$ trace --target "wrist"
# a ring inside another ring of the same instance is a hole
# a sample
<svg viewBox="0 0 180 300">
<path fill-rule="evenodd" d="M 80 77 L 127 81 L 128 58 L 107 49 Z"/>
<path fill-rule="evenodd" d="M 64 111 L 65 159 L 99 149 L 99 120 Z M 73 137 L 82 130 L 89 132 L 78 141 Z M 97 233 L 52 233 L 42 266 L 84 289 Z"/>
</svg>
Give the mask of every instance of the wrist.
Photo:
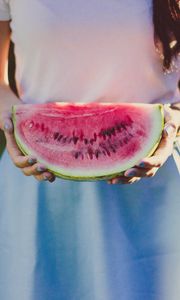
<svg viewBox="0 0 180 300">
<path fill-rule="evenodd" d="M 180 103 L 178 102 L 176 103 L 164 104 L 164 111 L 165 119 L 165 123 L 168 122 L 172 123 L 176 126 L 177 130 L 177 134 L 179 137 L 180 131 Z"/>
<path fill-rule="evenodd" d="M 20 103 L 20 99 L 13 93 L 9 86 L 10 85 L 5 84 L 1 82 L 0 85 L 0 113 L 5 113 L 3 112 L 11 111 L 12 106 Z"/>
<path fill-rule="evenodd" d="M 180 111 L 180 101 L 179 101 L 177 102 L 176 102 L 169 104 L 169 107 L 174 110 Z"/>
</svg>

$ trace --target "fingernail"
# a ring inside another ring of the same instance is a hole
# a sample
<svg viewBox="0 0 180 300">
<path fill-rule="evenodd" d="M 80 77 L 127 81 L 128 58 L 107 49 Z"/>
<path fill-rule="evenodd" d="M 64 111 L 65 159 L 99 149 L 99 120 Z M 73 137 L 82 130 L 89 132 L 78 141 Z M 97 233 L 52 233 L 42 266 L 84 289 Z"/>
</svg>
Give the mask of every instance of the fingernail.
<svg viewBox="0 0 180 300">
<path fill-rule="evenodd" d="M 30 158 L 29 160 L 28 158 L 28 163 L 32 165 L 33 164 L 37 162 L 38 161 L 34 158 Z"/>
<path fill-rule="evenodd" d="M 136 172 L 135 171 L 131 171 L 127 173 L 124 175 L 127 177 L 132 177 L 136 175 Z"/>
<path fill-rule="evenodd" d="M 164 130 L 167 135 L 167 136 L 171 136 L 175 131 L 175 126 L 173 124 L 169 124 L 165 126 Z"/>
<path fill-rule="evenodd" d="M 145 167 L 145 163 L 144 162 L 140 162 L 142 163 L 139 163 L 140 168 L 141 167 Z"/>
<path fill-rule="evenodd" d="M 112 182 L 112 184 L 118 184 L 116 183 L 121 182 L 117 179 L 113 179 Z"/>
<path fill-rule="evenodd" d="M 55 177 L 51 177 L 53 178 L 49 179 L 49 183 L 50 181 L 51 183 L 55 181 Z"/>
<path fill-rule="evenodd" d="M 50 180 L 48 181 L 54 180 L 54 176 L 51 174 L 44 174 L 43 177 L 45 180 Z"/>
<path fill-rule="evenodd" d="M 11 126 L 7 123 L 4 124 L 4 129 L 5 131 L 9 131 L 11 127 L 9 127 Z"/>
<path fill-rule="evenodd" d="M 46 170 L 46 168 L 44 167 L 38 166 L 36 170 L 39 172 L 42 172 Z"/>
<path fill-rule="evenodd" d="M 107 183 L 111 185 L 112 183 L 112 181 L 107 181 Z"/>
</svg>

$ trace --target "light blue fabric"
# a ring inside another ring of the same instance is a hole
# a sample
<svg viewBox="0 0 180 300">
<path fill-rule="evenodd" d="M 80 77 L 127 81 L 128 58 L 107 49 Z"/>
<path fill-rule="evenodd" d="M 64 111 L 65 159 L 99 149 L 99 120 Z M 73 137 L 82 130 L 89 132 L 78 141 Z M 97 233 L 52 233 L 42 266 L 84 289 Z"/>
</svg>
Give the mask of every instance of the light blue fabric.
<svg viewBox="0 0 180 300">
<path fill-rule="evenodd" d="M 153 179 L 144 179 L 133 185 L 109 185 L 105 182 L 71 182 L 58 179 L 55 183 L 40 183 L 31 177 L 25 177 L 11 162 L 6 152 L 0 162 L 0 300 L 180 300 L 180 183 L 177 170 L 171 158 Z M 0 20 L 11 19 L 12 40 L 15 44 L 16 66 L 16 77 L 21 98 L 25 103 L 37 103 L 58 100 L 80 102 L 102 101 L 113 102 L 159 102 L 162 98 L 164 102 L 176 101 L 175 91 L 180 71 L 165 75 L 162 71 L 162 62 L 155 50 L 153 43 L 151 0 L 111 0 L 71 1 L 33 0 L 0 0 Z"/>
<path fill-rule="evenodd" d="M 51 184 L 46 182 L 40 183 L 31 177 L 25 177 L 11 162 L 6 152 L 0 162 L 1 175 L 0 183 L 0 299 L 5 300 L 160 300 L 180 300 L 180 241 L 179 237 L 180 225 L 180 183 L 178 173 L 172 158 L 162 167 L 153 179 L 143 179 L 134 185 L 109 185 L 105 182 L 74 182 L 57 179 L 55 183 Z"/>
</svg>

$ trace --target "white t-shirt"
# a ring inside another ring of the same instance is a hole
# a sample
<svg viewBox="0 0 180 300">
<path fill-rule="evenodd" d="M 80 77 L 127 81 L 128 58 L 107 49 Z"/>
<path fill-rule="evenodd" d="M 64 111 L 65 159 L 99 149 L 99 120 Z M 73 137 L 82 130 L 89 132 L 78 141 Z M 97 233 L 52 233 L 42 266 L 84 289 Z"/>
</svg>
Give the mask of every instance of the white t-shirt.
<svg viewBox="0 0 180 300">
<path fill-rule="evenodd" d="M 152 5 L 152 0 L 128 0 L 124 1 L 118 0 L 93 0 L 89 1 L 81 0 L 0 0 L 0 20 L 11 20 L 12 38 L 15 44 L 16 66 L 17 64 L 16 77 L 20 97 L 24 102 L 33 103 L 51 101 L 89 102 L 93 101 L 120 102 L 174 102 L 177 98 L 177 84 L 180 77 L 180 69 L 170 74 L 163 74 L 162 62 L 155 48 L 153 40 Z"/>
</svg>

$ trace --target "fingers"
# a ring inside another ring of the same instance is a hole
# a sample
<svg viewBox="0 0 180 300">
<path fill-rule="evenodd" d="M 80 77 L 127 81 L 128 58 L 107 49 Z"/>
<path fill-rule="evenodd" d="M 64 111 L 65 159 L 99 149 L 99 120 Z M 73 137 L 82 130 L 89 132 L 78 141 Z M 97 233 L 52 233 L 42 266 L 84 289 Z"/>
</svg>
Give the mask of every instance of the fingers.
<svg viewBox="0 0 180 300">
<path fill-rule="evenodd" d="M 10 156 L 12 160 L 16 167 L 21 168 L 22 171 L 24 175 L 29 176 L 34 175 L 37 180 L 50 180 L 48 181 L 52 182 L 55 180 L 55 176 L 51 173 L 47 171 L 46 167 L 38 163 L 37 162 L 36 158 L 31 156 L 23 156 L 21 151 L 18 148 L 13 134 L 7 134 L 6 132 L 7 149 Z"/>
<path fill-rule="evenodd" d="M 16 156 L 22 156 L 22 154 L 17 145 L 14 136 L 13 129 L 13 125 L 11 120 L 7 118 L 4 124 L 4 131 L 6 139 L 7 148 L 8 152 L 12 159 L 14 158 L 14 160 Z"/>
<path fill-rule="evenodd" d="M 108 183 L 111 184 L 132 184 L 139 181 L 141 178 L 136 177 L 130 178 L 128 178 L 124 176 L 119 176 L 110 180 L 108 180 Z"/>
<path fill-rule="evenodd" d="M 47 171 L 46 167 L 41 165 L 37 163 L 32 166 L 27 166 L 29 167 L 22 168 L 22 171 L 25 176 L 29 176 L 34 175 L 35 178 L 39 181 L 46 180 L 50 180 L 48 181 L 53 182 L 55 180 L 55 176 L 51 173 Z"/>
<path fill-rule="evenodd" d="M 4 129 L 5 134 L 13 134 L 13 123 L 11 118 L 12 116 L 11 112 L 5 112 L 1 115 L 0 122 L 0 126 L 3 131 Z"/>
<path fill-rule="evenodd" d="M 45 181 L 54 182 L 55 180 L 55 176 L 50 172 L 46 170 L 48 169 L 40 164 L 36 163 L 34 165 L 26 167 L 21 169 L 22 171 L 25 176 L 32 176 L 32 175 L 39 181 Z"/>
<path fill-rule="evenodd" d="M 176 135 L 176 125 L 170 121 L 166 123 L 160 143 L 157 150 L 155 151 L 154 155 L 148 158 L 143 159 L 138 165 L 133 168 L 127 170 L 124 174 L 125 177 L 133 178 L 136 177 L 140 178 L 145 177 L 153 177 L 171 154 L 173 149 L 174 140 Z"/>
<path fill-rule="evenodd" d="M 36 180 L 41 181 L 47 181 L 47 180 L 52 183 L 53 182 L 55 181 L 55 176 L 52 174 L 48 172 L 44 172 L 44 173 L 37 175 L 34 176 Z"/>
<path fill-rule="evenodd" d="M 154 167 L 158 167 L 157 168 L 162 166 L 162 158 L 159 156 L 154 154 L 154 156 L 145 158 L 146 159 L 144 159 L 136 166 L 140 168 L 149 169 Z"/>
<path fill-rule="evenodd" d="M 29 156 L 24 156 L 20 150 L 19 149 L 17 145 L 13 133 L 12 135 L 6 132 L 5 131 L 6 141 L 6 147 L 9 154 L 12 160 L 16 167 L 22 168 L 27 167 L 30 165 L 34 164 L 36 162 L 36 158 Z"/>
<path fill-rule="evenodd" d="M 11 113 L 8 112 L 3 115 L 1 122 L 1 126 L 3 129 L 5 134 L 6 140 L 6 144 L 7 150 L 15 166 L 21 169 L 24 175 L 29 176 L 33 175 L 38 181 L 42 181 L 47 180 L 52 183 L 55 179 L 55 176 L 51 173 L 47 171 L 46 167 L 38 163 L 37 162 L 36 158 L 31 156 L 24 156 L 18 147 L 14 136 L 14 131 L 13 124 L 11 118 Z"/>
<path fill-rule="evenodd" d="M 14 163 L 17 167 L 23 167 L 28 166 L 28 159 L 30 160 L 30 164 L 32 164 L 35 159 L 30 157 L 25 157 L 20 150 L 17 145 L 14 135 L 14 131 L 13 124 L 11 118 L 11 113 L 5 113 L 7 114 L 3 115 L 2 122 L 6 139 L 6 144 L 7 150 L 12 159 Z M 32 163 L 31 161 L 32 159 Z"/>
<path fill-rule="evenodd" d="M 27 156 L 23 156 L 21 152 L 18 148 L 15 140 L 13 135 L 9 134 L 6 134 L 7 140 L 7 149 L 10 156 L 15 166 L 21 169 L 24 175 L 29 176 L 34 175 L 37 180 L 40 181 L 44 180 L 48 180 L 52 183 L 55 179 L 55 177 L 52 173 L 48 172 L 47 171 L 46 167 L 41 165 L 42 164 L 37 163 L 37 161 L 35 157 Z"/>
<path fill-rule="evenodd" d="M 134 168 L 130 169 L 124 173 L 124 176 L 120 176 L 108 181 L 109 184 L 118 184 L 116 183 L 123 184 L 130 184 L 138 182 L 141 178 L 146 177 L 151 177 L 155 176 L 159 168 L 155 167 L 153 168 L 148 169 L 138 168 Z"/>
<path fill-rule="evenodd" d="M 43 166 L 37 163 L 32 166 L 29 166 L 22 169 L 22 170 L 24 174 L 24 175 L 28 176 L 35 175 L 39 175 L 41 173 L 46 171 L 46 167 Z"/>
<path fill-rule="evenodd" d="M 170 121 L 166 123 L 163 131 L 163 135 L 166 137 L 172 137 L 176 136 L 177 131 L 177 127 L 176 124 L 171 121 Z"/>
<path fill-rule="evenodd" d="M 147 169 L 154 168 L 158 168 L 162 166 L 170 155 L 172 154 L 173 146 L 176 135 L 177 128 L 176 128 L 175 124 L 168 122 L 170 123 L 166 123 L 165 128 L 164 127 L 162 138 L 158 147 L 153 156 L 144 159 L 136 166 L 138 167 Z"/>
<path fill-rule="evenodd" d="M 155 175 L 157 172 L 159 168 L 157 167 L 151 167 L 149 168 L 132 168 L 126 171 L 124 175 L 127 177 L 131 178 L 132 177 L 151 177 L 155 176 Z"/>
<path fill-rule="evenodd" d="M 5 133 L 10 134 L 14 133 L 13 132 L 13 124 L 10 118 L 6 118 L 3 123 L 3 127 L 2 128 L 4 129 Z"/>
<path fill-rule="evenodd" d="M 13 154 L 12 158 L 13 162 L 14 163 L 16 167 L 21 168 L 25 168 L 31 166 L 36 163 L 36 158 L 35 158 L 28 156 L 22 156 L 22 154 L 15 156 Z"/>
<path fill-rule="evenodd" d="M 171 155 L 175 138 L 176 138 L 176 134 L 177 130 L 176 125 L 172 123 L 166 123 L 165 128 L 164 127 L 162 138 L 158 147 L 155 153 L 155 154 L 159 156 L 163 156 L 166 160 L 168 156 Z"/>
</svg>

